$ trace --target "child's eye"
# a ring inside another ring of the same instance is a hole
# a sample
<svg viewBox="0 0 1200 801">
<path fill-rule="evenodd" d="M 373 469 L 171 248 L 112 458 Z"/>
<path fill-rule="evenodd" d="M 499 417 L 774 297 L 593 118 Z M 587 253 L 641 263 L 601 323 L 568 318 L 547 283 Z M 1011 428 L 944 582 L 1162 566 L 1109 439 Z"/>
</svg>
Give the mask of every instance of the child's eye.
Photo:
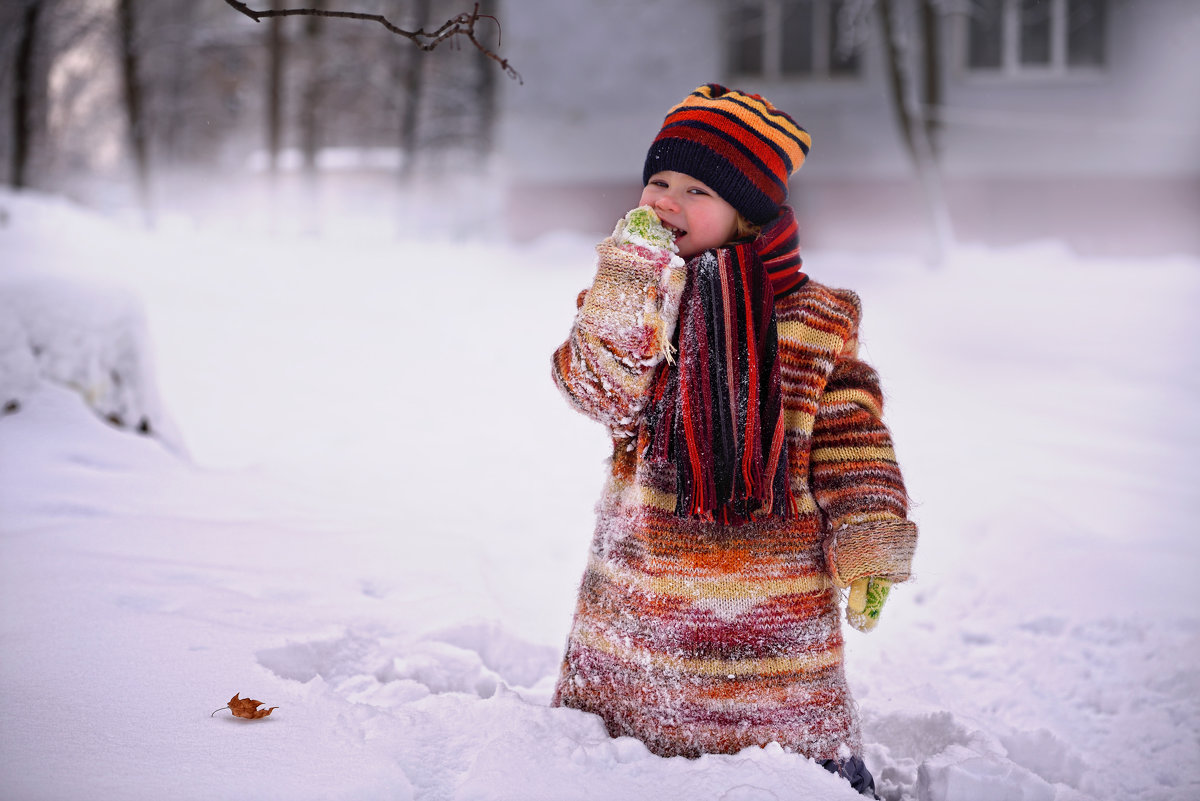
<svg viewBox="0 0 1200 801">
<path fill-rule="evenodd" d="M 664 180 L 658 179 L 652 179 L 649 183 L 654 186 L 662 188 L 666 188 L 667 184 Z"/>
<path fill-rule="evenodd" d="M 709 194 L 706 190 L 696 187 L 688 189 L 689 193 L 700 195 L 707 195 Z"/>
</svg>

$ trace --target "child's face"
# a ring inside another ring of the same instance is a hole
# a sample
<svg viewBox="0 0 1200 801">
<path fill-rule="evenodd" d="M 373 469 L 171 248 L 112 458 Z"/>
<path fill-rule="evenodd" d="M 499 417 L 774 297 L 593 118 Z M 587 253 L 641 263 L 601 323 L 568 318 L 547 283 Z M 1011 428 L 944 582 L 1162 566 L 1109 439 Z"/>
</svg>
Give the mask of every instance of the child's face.
<svg viewBox="0 0 1200 801">
<path fill-rule="evenodd" d="M 710 248 L 722 246 L 732 239 L 736 222 L 736 210 L 704 183 L 683 173 L 671 171 L 661 171 L 652 176 L 643 191 L 639 205 L 650 205 L 667 228 L 675 230 L 677 246 L 681 257 L 688 259 Z"/>
</svg>

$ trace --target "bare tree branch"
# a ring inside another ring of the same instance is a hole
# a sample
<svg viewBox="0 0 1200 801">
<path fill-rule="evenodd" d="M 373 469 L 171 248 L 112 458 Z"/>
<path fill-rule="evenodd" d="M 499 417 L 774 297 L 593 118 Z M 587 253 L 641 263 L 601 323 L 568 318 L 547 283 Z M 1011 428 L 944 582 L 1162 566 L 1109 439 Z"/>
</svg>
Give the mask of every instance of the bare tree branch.
<svg viewBox="0 0 1200 801">
<path fill-rule="evenodd" d="M 523 84 L 523 80 L 507 60 L 502 58 L 481 43 L 476 36 L 475 26 L 480 19 L 490 20 L 498 25 L 496 18 L 479 12 L 479 4 L 475 5 L 471 12 L 463 12 L 451 18 L 433 31 L 425 31 L 423 27 L 413 30 L 408 30 L 398 27 L 382 15 L 354 12 L 306 8 L 300 9 L 254 10 L 238 0 L 224 0 L 234 9 L 258 22 L 265 18 L 293 16 L 311 16 L 363 20 L 377 22 L 394 34 L 408 39 L 422 51 L 431 51 L 441 43 L 456 36 L 464 36 L 483 54 L 498 64 L 508 76 Z"/>
</svg>

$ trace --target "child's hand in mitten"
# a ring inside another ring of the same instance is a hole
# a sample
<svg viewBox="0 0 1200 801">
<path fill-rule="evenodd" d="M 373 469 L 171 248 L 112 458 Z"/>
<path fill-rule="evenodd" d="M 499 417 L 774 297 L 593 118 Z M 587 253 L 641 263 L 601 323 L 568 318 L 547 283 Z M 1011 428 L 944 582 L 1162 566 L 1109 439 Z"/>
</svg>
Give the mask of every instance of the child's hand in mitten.
<svg viewBox="0 0 1200 801">
<path fill-rule="evenodd" d="M 831 532 L 823 545 L 827 568 L 835 586 L 842 588 L 851 587 L 846 610 L 847 621 L 859 631 L 870 631 L 877 624 L 880 612 L 893 583 L 905 581 L 910 577 L 912 557 L 917 537 L 916 526 L 911 521 L 896 519 L 841 526 Z"/>
<path fill-rule="evenodd" d="M 888 597 L 892 583 L 889 579 L 876 577 L 860 578 L 852 582 L 846 610 L 847 620 L 852 627 L 863 632 L 871 631 L 877 624 L 882 608 Z"/>
<path fill-rule="evenodd" d="M 677 256 L 673 233 L 665 228 L 650 206 L 643 206 L 630 212 L 618 224 L 612 235 L 597 247 L 598 259 L 597 273 L 591 288 L 584 297 L 577 320 L 580 332 L 596 336 L 648 368 L 670 354 L 670 342 L 675 326 L 685 275 L 683 260 Z"/>
</svg>

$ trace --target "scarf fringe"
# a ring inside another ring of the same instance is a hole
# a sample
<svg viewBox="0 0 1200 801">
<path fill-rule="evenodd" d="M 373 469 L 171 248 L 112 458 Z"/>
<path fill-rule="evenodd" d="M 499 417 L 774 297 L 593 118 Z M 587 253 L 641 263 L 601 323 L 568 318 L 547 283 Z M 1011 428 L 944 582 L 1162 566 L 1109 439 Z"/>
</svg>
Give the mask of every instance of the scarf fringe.
<svg viewBox="0 0 1200 801">
<path fill-rule="evenodd" d="M 677 515 L 731 524 L 767 517 L 792 518 L 800 514 L 789 481 L 774 300 L 804 284 L 794 217 L 789 209 L 753 242 L 742 242 L 704 253 L 691 261 L 680 305 L 672 369 L 663 368 L 656 378 L 647 415 L 651 460 L 674 464 L 677 477 Z"/>
</svg>

